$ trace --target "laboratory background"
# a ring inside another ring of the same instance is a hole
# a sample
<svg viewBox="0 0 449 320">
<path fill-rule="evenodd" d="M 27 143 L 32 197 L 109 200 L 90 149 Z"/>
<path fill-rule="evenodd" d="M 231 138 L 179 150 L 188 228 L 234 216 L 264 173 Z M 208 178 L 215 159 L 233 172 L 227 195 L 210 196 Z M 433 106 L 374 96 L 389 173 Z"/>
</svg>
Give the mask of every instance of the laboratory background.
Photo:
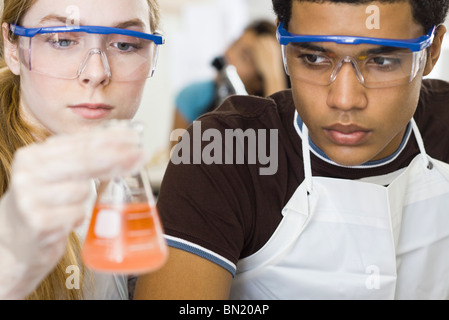
<svg viewBox="0 0 449 320">
<path fill-rule="evenodd" d="M 221 54 L 230 43 L 236 39 L 250 22 L 260 18 L 265 18 L 274 22 L 275 18 L 270 0 L 159 0 L 161 11 L 161 32 L 166 36 L 166 44 L 160 48 L 158 64 L 155 75 L 147 83 L 141 107 L 135 119 L 141 121 L 146 125 L 145 138 L 145 146 L 150 156 L 149 170 L 153 186 L 157 188 L 162 178 L 168 161 L 170 146 L 170 135 L 173 129 L 173 121 L 175 106 L 175 96 L 182 87 L 194 81 L 209 79 L 214 77 L 216 71 L 211 64 L 212 60 Z M 449 35 L 446 34 L 441 57 L 435 69 L 428 77 L 441 79 L 449 81 Z M 449 31 L 449 21 L 445 22 Z"/>
</svg>

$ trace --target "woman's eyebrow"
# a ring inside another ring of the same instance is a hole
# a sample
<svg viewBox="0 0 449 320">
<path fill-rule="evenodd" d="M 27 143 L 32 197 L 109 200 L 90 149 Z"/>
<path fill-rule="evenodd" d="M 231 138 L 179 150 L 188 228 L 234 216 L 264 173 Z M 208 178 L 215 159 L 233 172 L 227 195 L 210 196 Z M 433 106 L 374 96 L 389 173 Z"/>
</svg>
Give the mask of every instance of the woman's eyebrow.
<svg viewBox="0 0 449 320">
<path fill-rule="evenodd" d="M 117 24 L 113 27 L 117 28 L 121 28 L 123 29 L 131 27 L 138 27 L 144 29 L 146 25 L 145 24 L 142 20 L 138 19 L 134 19 L 126 21 Z"/>
<path fill-rule="evenodd" d="M 49 21 L 55 21 L 65 23 L 69 20 L 69 18 L 58 15 L 51 14 L 44 17 L 40 20 L 40 23 L 43 23 Z"/>
<path fill-rule="evenodd" d="M 132 19 L 130 20 L 129 20 L 118 23 L 112 27 L 117 28 L 126 29 L 124 28 L 135 27 L 145 29 L 145 23 L 140 19 Z M 52 21 L 60 22 L 66 24 L 69 20 L 70 22 L 70 18 L 63 16 L 52 14 L 50 14 L 41 19 L 40 22 L 41 23 Z"/>
</svg>

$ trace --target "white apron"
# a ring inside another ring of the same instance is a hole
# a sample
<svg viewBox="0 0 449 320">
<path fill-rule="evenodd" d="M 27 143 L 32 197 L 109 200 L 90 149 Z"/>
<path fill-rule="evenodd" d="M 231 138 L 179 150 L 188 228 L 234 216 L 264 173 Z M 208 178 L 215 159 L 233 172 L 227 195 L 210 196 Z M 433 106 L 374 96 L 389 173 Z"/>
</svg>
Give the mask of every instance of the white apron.
<svg viewBox="0 0 449 320">
<path fill-rule="evenodd" d="M 305 179 L 282 210 L 283 219 L 269 241 L 258 252 L 238 262 L 236 275 L 231 290 L 230 299 L 421 299 L 449 299 L 449 164 L 427 157 L 419 130 L 412 119 L 413 130 L 421 152 L 401 174 L 387 187 L 366 182 L 312 176 L 311 170 L 308 131 L 304 124 L 302 137 Z"/>
</svg>

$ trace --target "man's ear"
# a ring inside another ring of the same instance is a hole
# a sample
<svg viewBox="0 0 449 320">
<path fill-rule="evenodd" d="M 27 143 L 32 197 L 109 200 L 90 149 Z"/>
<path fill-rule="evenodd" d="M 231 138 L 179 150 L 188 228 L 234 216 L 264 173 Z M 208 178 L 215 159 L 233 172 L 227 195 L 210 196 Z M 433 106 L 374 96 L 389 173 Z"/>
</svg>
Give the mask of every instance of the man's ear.
<svg viewBox="0 0 449 320">
<path fill-rule="evenodd" d="M 445 25 L 441 25 L 437 28 L 436 33 L 433 42 L 428 53 L 428 57 L 423 76 L 424 75 L 425 76 L 431 73 L 440 56 L 443 39 L 446 32 L 447 31 Z"/>
<path fill-rule="evenodd" d="M 2 23 L 2 32 L 4 48 L 3 47 L 4 57 L 5 61 L 11 71 L 16 75 L 20 75 L 20 62 L 18 48 L 18 43 L 14 43 L 10 41 L 9 36 L 8 36 L 10 31 L 8 23 Z"/>
</svg>

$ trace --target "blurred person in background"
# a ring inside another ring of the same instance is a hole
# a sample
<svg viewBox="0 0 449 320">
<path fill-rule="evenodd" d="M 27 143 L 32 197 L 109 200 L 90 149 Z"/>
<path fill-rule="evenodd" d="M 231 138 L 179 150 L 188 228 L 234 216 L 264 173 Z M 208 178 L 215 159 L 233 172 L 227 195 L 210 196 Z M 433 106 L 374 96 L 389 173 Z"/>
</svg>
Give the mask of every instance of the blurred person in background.
<svg viewBox="0 0 449 320">
<path fill-rule="evenodd" d="M 284 71 L 280 46 L 276 39 L 276 27 L 272 22 L 262 19 L 253 22 L 245 28 L 241 36 L 228 47 L 222 57 L 217 57 L 211 64 L 218 70 L 215 79 L 195 82 L 184 87 L 176 96 L 175 103 L 174 129 L 184 129 L 201 115 L 218 107 L 228 95 L 241 92 L 236 92 L 231 88 L 225 88 L 227 85 L 224 72 L 220 72 L 228 65 L 235 67 L 238 76 L 243 84 L 247 94 L 265 97 L 289 87 L 289 80 Z"/>
</svg>

